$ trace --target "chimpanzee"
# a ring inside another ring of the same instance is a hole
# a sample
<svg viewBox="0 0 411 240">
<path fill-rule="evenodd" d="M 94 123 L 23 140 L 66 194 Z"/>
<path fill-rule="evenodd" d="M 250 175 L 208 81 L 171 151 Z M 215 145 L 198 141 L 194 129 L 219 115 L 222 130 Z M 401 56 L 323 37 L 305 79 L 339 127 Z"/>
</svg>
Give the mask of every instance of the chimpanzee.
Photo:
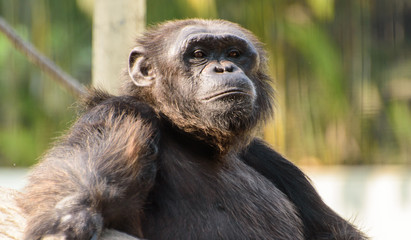
<svg viewBox="0 0 411 240">
<path fill-rule="evenodd" d="M 71 239 L 83 239 L 98 238 L 104 228 L 112 228 L 142 238 L 153 239 L 274 239 L 278 240 L 327 239 L 365 239 L 362 233 L 325 205 L 306 177 L 297 167 L 277 153 L 262 140 L 256 137 L 258 130 L 271 115 L 273 94 L 266 68 L 266 56 L 261 44 L 253 34 L 236 24 L 221 20 L 190 19 L 166 22 L 150 29 L 140 38 L 129 56 L 128 67 L 129 78 L 124 83 L 122 96 L 114 96 L 99 90 L 91 90 L 83 100 L 85 110 L 68 133 L 58 141 L 31 172 L 29 182 L 19 203 L 29 219 L 24 239 L 40 239 L 46 235 L 59 235 Z"/>
</svg>

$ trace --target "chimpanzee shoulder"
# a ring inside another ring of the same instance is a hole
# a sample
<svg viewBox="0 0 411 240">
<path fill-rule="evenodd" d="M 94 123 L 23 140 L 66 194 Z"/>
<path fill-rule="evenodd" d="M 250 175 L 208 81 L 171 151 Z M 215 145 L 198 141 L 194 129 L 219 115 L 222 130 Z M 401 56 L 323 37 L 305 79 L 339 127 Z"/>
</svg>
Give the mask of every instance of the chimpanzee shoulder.
<svg viewBox="0 0 411 240">
<path fill-rule="evenodd" d="M 91 88 L 85 96 L 81 100 L 81 109 L 82 115 L 80 119 L 81 122 L 90 122 L 109 117 L 114 119 L 120 117 L 128 116 L 132 116 L 140 118 L 144 120 L 148 123 L 152 122 L 153 123 L 157 122 L 157 115 L 153 108 L 146 103 L 140 100 L 134 96 L 127 95 L 123 95 L 117 96 L 113 95 L 101 90 Z"/>
</svg>

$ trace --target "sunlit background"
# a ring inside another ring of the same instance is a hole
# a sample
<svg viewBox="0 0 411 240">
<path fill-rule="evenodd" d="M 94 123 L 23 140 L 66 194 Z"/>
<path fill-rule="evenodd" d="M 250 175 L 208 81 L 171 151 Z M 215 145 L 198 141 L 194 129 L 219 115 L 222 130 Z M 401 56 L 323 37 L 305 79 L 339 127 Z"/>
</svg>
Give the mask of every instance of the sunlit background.
<svg viewBox="0 0 411 240">
<path fill-rule="evenodd" d="M 261 133 L 275 148 L 305 170 L 312 179 L 326 202 L 346 218 L 350 218 L 374 239 L 411 239 L 411 0 L 259 0 L 255 1 L 235 0 L 147 0 L 146 21 L 148 25 L 171 19 L 192 17 L 221 18 L 236 22 L 255 33 L 265 45 L 269 56 L 269 70 L 277 90 L 275 117 Z M 0 166 L 5 168 L 0 173 L 0 181 L 6 186 L 15 187 L 10 178 L 19 182 L 19 177 L 13 177 L 10 168 L 27 167 L 36 162 L 56 137 L 60 136 L 76 118 L 76 100 L 59 85 L 34 66 L 0 34 Z M 0 15 L 13 26 L 23 38 L 29 41 L 71 75 L 88 85 L 91 78 L 93 0 L 66 1 L 44 0 L 0 0 Z"/>
</svg>

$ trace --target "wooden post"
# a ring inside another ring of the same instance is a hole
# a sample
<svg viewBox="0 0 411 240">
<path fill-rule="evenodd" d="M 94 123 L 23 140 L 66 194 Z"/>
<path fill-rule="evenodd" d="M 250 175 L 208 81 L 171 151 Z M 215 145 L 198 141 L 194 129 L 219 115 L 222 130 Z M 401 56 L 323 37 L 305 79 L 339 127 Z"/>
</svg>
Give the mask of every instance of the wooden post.
<svg viewBox="0 0 411 240">
<path fill-rule="evenodd" d="M 93 24 L 92 75 L 92 80 L 93 86 L 107 91 L 114 94 L 118 93 L 119 87 L 121 83 L 120 78 L 123 70 L 126 69 L 129 52 L 134 43 L 135 37 L 144 30 L 145 24 L 145 20 L 146 4 L 145 0 L 95 0 Z"/>
</svg>

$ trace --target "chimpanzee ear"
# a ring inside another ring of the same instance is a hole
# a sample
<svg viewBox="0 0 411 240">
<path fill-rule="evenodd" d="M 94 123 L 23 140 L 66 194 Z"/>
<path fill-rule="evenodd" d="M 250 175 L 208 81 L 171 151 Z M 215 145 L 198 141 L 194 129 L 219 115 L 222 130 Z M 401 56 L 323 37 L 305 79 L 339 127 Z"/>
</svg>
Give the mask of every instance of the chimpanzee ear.
<svg viewBox="0 0 411 240">
<path fill-rule="evenodd" d="M 135 85 L 140 86 L 148 86 L 152 84 L 156 78 L 154 69 L 148 58 L 145 55 L 145 50 L 141 47 L 135 47 L 131 52 L 129 56 L 128 72 Z"/>
</svg>

